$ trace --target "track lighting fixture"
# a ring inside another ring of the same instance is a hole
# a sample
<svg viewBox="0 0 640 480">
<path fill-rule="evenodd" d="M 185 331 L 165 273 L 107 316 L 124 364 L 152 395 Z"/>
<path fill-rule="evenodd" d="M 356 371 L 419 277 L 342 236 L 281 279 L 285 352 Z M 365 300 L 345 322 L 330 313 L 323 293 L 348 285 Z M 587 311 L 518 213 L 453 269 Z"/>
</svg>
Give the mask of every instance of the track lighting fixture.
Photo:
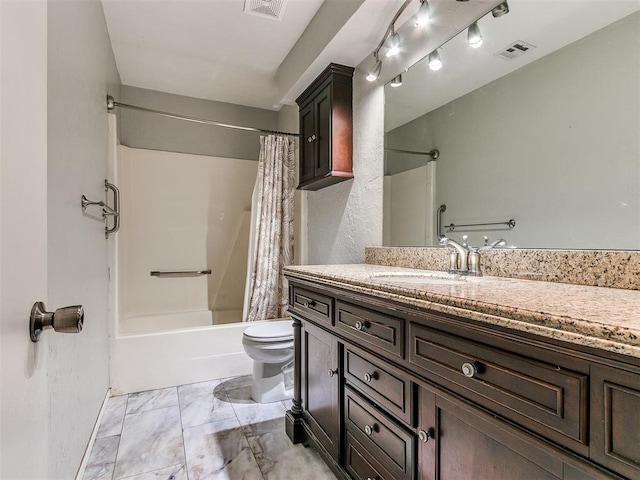
<svg viewBox="0 0 640 480">
<path fill-rule="evenodd" d="M 431 11 L 430 6 L 428 0 L 421 0 L 421 4 L 417 13 L 415 26 L 420 27 L 425 25 L 429 22 Z"/>
<path fill-rule="evenodd" d="M 494 18 L 497 18 L 509 13 L 509 7 L 507 2 L 506 0 L 494 8 L 491 11 Z"/>
<path fill-rule="evenodd" d="M 389 43 L 389 49 L 386 54 L 387 58 L 398 54 L 400 50 L 400 38 L 399 34 L 394 32 L 390 38 Z"/>
<path fill-rule="evenodd" d="M 401 86 L 402 84 L 402 74 L 398 74 L 390 83 L 390 86 L 396 88 Z"/>
<path fill-rule="evenodd" d="M 473 48 L 477 48 L 481 46 L 483 42 L 482 34 L 476 21 L 468 27 L 468 44 Z"/>
<path fill-rule="evenodd" d="M 381 72 L 382 68 L 382 61 L 378 58 L 378 54 L 376 52 L 374 55 L 375 60 L 376 60 L 373 66 L 370 70 L 366 78 L 368 81 L 372 82 L 376 80 L 379 76 Z"/>
<path fill-rule="evenodd" d="M 434 71 L 440 70 L 442 68 L 443 64 L 440 57 L 438 50 L 437 49 L 435 50 L 429 54 L 428 60 L 429 68 Z"/>
</svg>

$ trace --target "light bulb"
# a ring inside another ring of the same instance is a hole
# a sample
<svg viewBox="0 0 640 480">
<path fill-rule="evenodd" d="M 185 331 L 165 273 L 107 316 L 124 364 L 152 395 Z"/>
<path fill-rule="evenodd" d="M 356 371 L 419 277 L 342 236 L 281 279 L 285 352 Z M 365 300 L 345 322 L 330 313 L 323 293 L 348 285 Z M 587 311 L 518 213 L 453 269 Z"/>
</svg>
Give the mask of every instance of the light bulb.
<svg viewBox="0 0 640 480">
<path fill-rule="evenodd" d="M 482 34 L 476 21 L 473 24 L 469 26 L 468 31 L 468 42 L 469 46 L 473 48 L 477 48 L 481 46 L 483 42 Z"/>
<path fill-rule="evenodd" d="M 402 74 L 400 74 L 393 78 L 394 79 L 390 82 L 390 86 L 396 88 L 401 86 L 402 84 Z"/>
<path fill-rule="evenodd" d="M 428 0 L 422 0 L 422 1 L 417 14 L 415 26 L 420 27 L 425 25 L 429 23 L 430 15 L 431 14 L 430 7 Z"/>
<path fill-rule="evenodd" d="M 391 37 L 389 43 L 389 47 L 390 47 L 386 54 L 387 57 L 393 56 L 399 53 L 400 49 L 400 37 L 398 33 L 394 33 Z"/>
<path fill-rule="evenodd" d="M 441 69 L 443 65 L 438 50 L 435 50 L 429 54 L 428 64 L 430 69 L 436 71 Z"/>
<path fill-rule="evenodd" d="M 366 77 L 367 80 L 371 82 L 375 81 L 379 77 L 382 67 L 382 61 L 376 58 L 376 61 Z"/>
</svg>

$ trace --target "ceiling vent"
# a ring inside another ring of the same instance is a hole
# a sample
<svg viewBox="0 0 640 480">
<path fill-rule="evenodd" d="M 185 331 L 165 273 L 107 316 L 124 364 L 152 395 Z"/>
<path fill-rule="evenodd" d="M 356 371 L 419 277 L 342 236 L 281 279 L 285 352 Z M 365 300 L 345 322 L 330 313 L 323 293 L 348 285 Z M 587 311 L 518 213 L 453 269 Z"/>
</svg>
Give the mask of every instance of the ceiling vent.
<svg viewBox="0 0 640 480">
<path fill-rule="evenodd" d="M 276 20 L 282 20 L 286 5 L 287 0 L 245 0 L 244 12 L 247 13 Z"/>
<path fill-rule="evenodd" d="M 536 48 L 535 46 L 523 41 L 518 40 L 510 45 L 504 49 L 495 54 L 497 56 L 505 60 L 511 61 L 515 59 Z"/>
</svg>

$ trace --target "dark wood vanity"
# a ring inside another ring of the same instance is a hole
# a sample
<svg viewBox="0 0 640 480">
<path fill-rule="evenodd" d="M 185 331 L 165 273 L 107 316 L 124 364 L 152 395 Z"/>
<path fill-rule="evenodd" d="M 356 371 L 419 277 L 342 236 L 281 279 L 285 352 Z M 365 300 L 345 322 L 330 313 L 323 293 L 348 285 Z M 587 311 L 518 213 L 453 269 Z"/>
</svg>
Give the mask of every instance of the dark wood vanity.
<svg viewBox="0 0 640 480">
<path fill-rule="evenodd" d="M 476 320 L 425 309 L 316 280 L 288 273 L 290 312 L 294 320 L 296 351 L 295 395 L 292 408 L 287 412 L 287 433 L 294 443 L 304 442 L 316 448 L 338 478 L 363 480 L 418 479 L 441 480 L 640 479 L 640 359 L 493 325 Z"/>
</svg>

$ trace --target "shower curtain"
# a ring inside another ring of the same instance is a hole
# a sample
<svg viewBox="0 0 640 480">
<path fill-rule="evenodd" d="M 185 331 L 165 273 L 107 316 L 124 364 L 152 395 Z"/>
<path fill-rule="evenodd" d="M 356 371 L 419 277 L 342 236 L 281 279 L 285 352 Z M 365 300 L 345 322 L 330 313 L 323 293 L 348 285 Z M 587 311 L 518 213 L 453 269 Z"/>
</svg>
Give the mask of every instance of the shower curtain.
<svg viewBox="0 0 640 480">
<path fill-rule="evenodd" d="M 293 258 L 293 228 L 294 184 L 294 140 L 281 136 L 269 135 L 260 137 L 261 146 L 257 177 L 252 200 L 252 213 L 247 275 L 243 316 L 243 321 L 255 321 L 282 317 L 286 310 L 288 293 L 284 283 L 283 267 L 290 264 Z"/>
</svg>

